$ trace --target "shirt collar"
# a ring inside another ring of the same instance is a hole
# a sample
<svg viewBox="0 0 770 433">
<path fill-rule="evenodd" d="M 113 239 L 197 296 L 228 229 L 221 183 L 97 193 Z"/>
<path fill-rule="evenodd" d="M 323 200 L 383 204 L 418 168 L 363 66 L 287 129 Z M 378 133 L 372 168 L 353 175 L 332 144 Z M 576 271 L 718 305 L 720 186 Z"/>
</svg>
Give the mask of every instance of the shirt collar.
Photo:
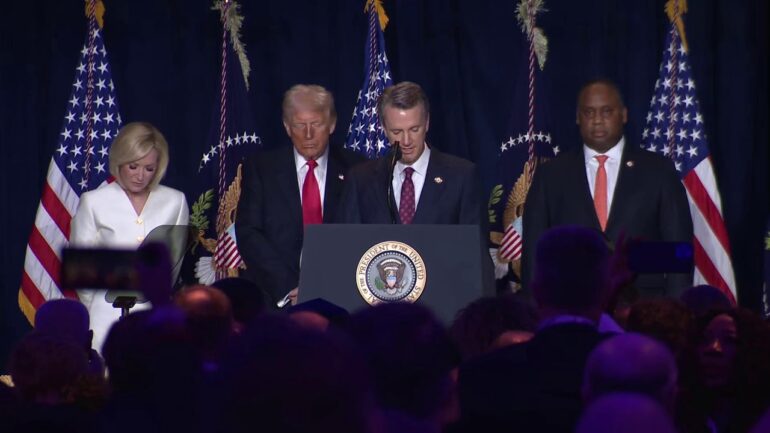
<svg viewBox="0 0 770 433">
<path fill-rule="evenodd" d="M 307 161 L 303 156 L 299 154 L 296 148 L 292 147 L 293 152 L 295 161 L 295 166 L 297 173 L 306 165 Z M 325 167 L 325 164 L 328 156 L 329 150 L 328 144 L 323 154 L 316 158 L 316 162 L 318 163 L 318 168 L 322 168 Z"/>
<path fill-rule="evenodd" d="M 625 144 L 625 138 L 622 136 L 618 143 L 602 155 L 608 156 L 609 161 L 620 161 L 622 157 L 623 151 Z M 597 155 L 602 154 L 598 152 L 584 144 L 583 146 L 584 156 L 585 163 L 588 164 Z"/>
<path fill-rule="evenodd" d="M 431 151 L 427 143 L 421 155 L 413 164 L 409 165 L 404 164 L 399 160 L 396 165 L 396 169 L 399 174 L 403 172 L 406 167 L 412 167 L 416 173 L 420 174 L 424 176 L 427 174 L 427 167 L 429 162 L 430 156 Z"/>
</svg>

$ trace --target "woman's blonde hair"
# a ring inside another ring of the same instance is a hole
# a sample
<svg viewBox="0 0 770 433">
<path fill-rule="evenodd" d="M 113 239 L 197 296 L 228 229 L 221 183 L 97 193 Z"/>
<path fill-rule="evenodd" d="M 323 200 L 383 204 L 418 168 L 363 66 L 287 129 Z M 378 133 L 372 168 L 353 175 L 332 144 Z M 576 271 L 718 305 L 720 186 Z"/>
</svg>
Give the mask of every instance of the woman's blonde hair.
<svg viewBox="0 0 770 433">
<path fill-rule="evenodd" d="M 119 170 L 122 165 L 138 160 L 144 157 L 154 149 L 158 151 L 158 165 L 149 187 L 151 189 L 155 188 L 164 176 L 168 165 L 169 157 L 168 144 L 162 133 L 149 122 L 131 122 L 122 127 L 112 143 L 109 154 L 109 165 L 110 173 L 120 182 Z"/>
</svg>

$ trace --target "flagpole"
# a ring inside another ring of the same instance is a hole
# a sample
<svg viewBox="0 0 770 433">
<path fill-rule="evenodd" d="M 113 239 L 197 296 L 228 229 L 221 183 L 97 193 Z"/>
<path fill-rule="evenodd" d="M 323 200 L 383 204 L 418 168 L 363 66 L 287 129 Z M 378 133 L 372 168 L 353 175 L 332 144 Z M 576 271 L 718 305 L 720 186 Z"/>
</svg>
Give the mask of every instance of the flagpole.
<svg viewBox="0 0 770 433">
<path fill-rule="evenodd" d="M 222 31 L 220 82 L 220 114 L 219 137 L 219 168 L 218 191 L 218 204 L 216 228 L 217 239 L 220 240 L 227 229 L 227 224 L 225 212 L 225 202 L 224 198 L 226 191 L 226 145 L 225 141 L 226 129 L 227 107 L 227 29 L 226 20 L 227 12 L 231 5 L 229 0 L 224 0 L 221 13 Z M 217 279 L 225 278 L 227 275 L 226 267 L 219 260 L 215 260 L 215 264 Z M 220 257 L 215 254 L 215 258 Z"/>
<path fill-rule="evenodd" d="M 85 106 L 86 124 L 86 132 L 85 157 L 83 169 L 83 179 L 88 184 L 90 172 L 90 157 L 92 152 L 93 134 L 94 121 L 93 118 L 93 108 L 94 74 L 95 64 L 94 59 L 96 50 L 95 45 L 96 29 L 97 25 L 96 20 L 96 0 L 88 0 L 88 31 L 89 33 L 87 49 L 87 77 Z"/>
</svg>

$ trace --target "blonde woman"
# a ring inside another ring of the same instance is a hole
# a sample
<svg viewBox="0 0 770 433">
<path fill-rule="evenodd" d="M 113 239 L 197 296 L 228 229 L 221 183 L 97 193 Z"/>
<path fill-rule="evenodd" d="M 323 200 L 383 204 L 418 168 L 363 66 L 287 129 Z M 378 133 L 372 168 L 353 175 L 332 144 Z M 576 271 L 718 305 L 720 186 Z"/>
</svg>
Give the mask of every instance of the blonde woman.
<svg viewBox="0 0 770 433">
<path fill-rule="evenodd" d="M 80 247 L 137 248 L 151 230 L 162 225 L 187 225 L 189 218 L 187 202 L 183 193 L 160 184 L 168 166 L 169 156 L 167 141 L 158 129 L 146 122 L 133 122 L 123 126 L 113 142 L 109 153 L 109 170 L 116 181 L 81 195 L 78 209 L 71 223 L 70 245 Z M 93 348 L 100 350 L 110 326 L 120 317 L 120 310 L 113 307 L 105 298 L 106 290 L 79 291 L 78 295 L 90 313 L 91 327 L 94 331 Z"/>
</svg>

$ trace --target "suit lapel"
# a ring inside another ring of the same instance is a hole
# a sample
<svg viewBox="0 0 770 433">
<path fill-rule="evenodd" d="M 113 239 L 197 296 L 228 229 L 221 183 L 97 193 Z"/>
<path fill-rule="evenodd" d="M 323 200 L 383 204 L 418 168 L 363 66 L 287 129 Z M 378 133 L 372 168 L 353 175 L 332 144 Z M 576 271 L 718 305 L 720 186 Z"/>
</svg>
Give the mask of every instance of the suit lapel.
<svg viewBox="0 0 770 433">
<path fill-rule="evenodd" d="M 615 226 L 620 221 L 629 221 L 627 206 L 629 197 L 632 197 L 634 191 L 640 188 L 640 179 L 637 175 L 637 171 L 635 167 L 638 162 L 635 159 L 635 152 L 627 142 L 623 152 L 617 181 L 613 196 L 612 204 L 609 213 L 606 231 L 609 233 L 617 228 Z"/>
<path fill-rule="evenodd" d="M 329 149 L 326 175 L 324 199 L 323 210 L 323 221 L 326 223 L 332 222 L 334 218 L 334 213 L 337 207 L 337 203 L 344 184 L 344 171 L 341 164 L 333 154 L 332 149 Z"/>
<path fill-rule="evenodd" d="M 289 214 L 293 216 L 300 225 L 302 224 L 302 208 L 300 199 L 299 188 L 296 165 L 294 159 L 293 147 L 288 147 L 288 152 L 283 153 L 277 164 L 276 171 L 276 178 L 278 187 L 281 191 L 280 196 L 286 200 L 289 210 Z"/>
<path fill-rule="evenodd" d="M 446 187 L 446 182 L 442 181 L 447 178 L 445 173 L 444 166 L 441 162 L 441 153 L 434 149 L 431 149 L 431 153 L 418 205 L 414 216 L 413 223 L 421 223 L 429 221 L 438 221 L 439 219 L 433 214 L 441 208 L 438 203 Z M 440 183 L 438 179 L 442 180 Z"/>
</svg>

